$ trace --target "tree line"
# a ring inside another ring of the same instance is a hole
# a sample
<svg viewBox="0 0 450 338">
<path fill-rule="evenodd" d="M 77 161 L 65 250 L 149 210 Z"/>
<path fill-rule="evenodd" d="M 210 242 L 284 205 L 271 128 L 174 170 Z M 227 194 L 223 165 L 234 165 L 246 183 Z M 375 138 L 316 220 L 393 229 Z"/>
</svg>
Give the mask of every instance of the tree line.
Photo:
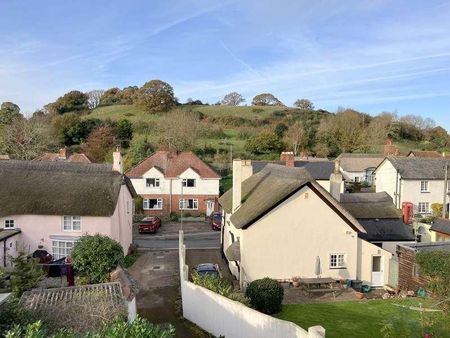
<svg viewBox="0 0 450 338">
<path fill-rule="evenodd" d="M 251 102 L 253 112 L 257 115 L 263 111 L 265 105 L 276 108 L 270 116 L 258 119 L 225 115 L 217 117 L 205 116 L 194 108 L 199 105 L 205 105 L 199 100 L 188 99 L 183 105 L 193 107 L 186 110 L 177 109 L 181 104 L 175 96 L 172 86 L 162 80 L 150 80 L 140 87 L 134 86 L 91 91 L 86 93 L 74 90 L 69 92 L 35 112 L 30 119 L 24 118 L 18 106 L 11 102 L 3 102 L 0 108 L 0 153 L 8 153 L 12 158 L 31 159 L 46 151 L 56 151 L 59 146 L 69 146 L 75 151 L 83 151 L 96 162 L 109 161 L 112 147 L 119 145 L 128 150 L 128 164 L 133 165 L 156 149 L 193 150 L 218 160 L 227 158 L 206 145 L 201 149 L 196 148 L 199 139 L 219 139 L 227 137 L 222 128 L 235 128 L 238 132 L 238 137 L 245 140 L 245 156 L 275 154 L 285 150 L 319 156 L 335 157 L 342 152 L 374 152 L 373 145 L 383 144 L 388 136 L 397 141 L 407 140 L 417 142 L 427 149 L 446 149 L 450 144 L 450 137 L 445 129 L 435 125 L 434 121 L 413 115 L 399 116 L 395 113 L 387 112 L 374 116 L 348 108 L 339 108 L 336 114 L 315 108 L 313 102 L 307 99 L 299 99 L 294 102 L 295 108 L 288 108 L 272 93 L 263 93 L 256 95 Z M 117 121 L 90 118 L 88 114 L 98 106 L 133 105 L 141 107 L 150 114 L 163 113 L 157 123 L 133 125 L 128 119 Z M 246 100 L 240 93 L 230 92 L 214 105 L 239 106 Z M 159 135 L 157 141 L 149 142 L 148 133 Z"/>
</svg>

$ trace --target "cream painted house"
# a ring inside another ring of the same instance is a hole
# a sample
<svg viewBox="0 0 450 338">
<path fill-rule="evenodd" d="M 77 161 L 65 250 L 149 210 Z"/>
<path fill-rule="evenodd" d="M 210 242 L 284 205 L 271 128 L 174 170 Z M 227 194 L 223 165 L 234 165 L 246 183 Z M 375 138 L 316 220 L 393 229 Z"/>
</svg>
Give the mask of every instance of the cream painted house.
<svg viewBox="0 0 450 338">
<path fill-rule="evenodd" d="M 430 215 L 432 211 L 431 206 L 434 203 L 443 203 L 444 192 L 447 196 L 446 201 L 446 207 L 448 210 L 448 195 L 450 192 L 449 186 L 445 187 L 444 179 L 445 177 L 445 165 L 450 162 L 448 158 L 399 157 L 387 157 L 383 161 L 375 170 L 376 187 L 376 192 L 385 192 L 389 194 L 393 200 L 396 207 L 400 209 L 405 201 L 413 204 L 415 214 Z"/>
<path fill-rule="evenodd" d="M 303 168 L 292 168 L 269 163 L 259 172 L 249 177 L 247 167 L 252 164 L 248 161 L 234 160 L 233 165 L 233 188 L 224 194 L 219 200 L 224 210 L 224 225 L 222 231 L 222 248 L 229 263 L 230 270 L 242 285 L 259 278 L 268 277 L 280 280 L 291 280 L 293 276 L 306 277 L 316 277 L 317 261 L 320 261 L 320 276 L 341 279 L 357 279 L 374 286 L 382 286 L 388 283 L 390 252 L 361 238 L 360 234 L 365 234 L 366 230 L 350 213 L 337 202 L 340 194 L 339 179 L 331 188 L 334 198 Z"/>
<path fill-rule="evenodd" d="M 100 234 L 108 236 L 119 242 L 126 254 L 132 242 L 133 199 L 136 195 L 129 179 L 121 173 L 121 152 L 114 152 L 114 165 L 61 162 L 31 161 L 21 161 L 9 160 L 0 162 L 0 234 L 19 230 L 5 245 L 6 255 L 14 255 L 21 246 L 30 254 L 41 246 L 57 259 L 70 255 L 74 243 L 84 234 Z M 5 265 L 5 255 L 3 255 L 1 265 Z"/>
</svg>

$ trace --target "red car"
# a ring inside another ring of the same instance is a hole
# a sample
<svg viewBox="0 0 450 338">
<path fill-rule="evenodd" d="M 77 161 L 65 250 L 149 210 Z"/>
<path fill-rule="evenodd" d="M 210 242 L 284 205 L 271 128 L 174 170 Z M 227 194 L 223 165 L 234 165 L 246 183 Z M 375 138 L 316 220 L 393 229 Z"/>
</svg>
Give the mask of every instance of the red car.
<svg viewBox="0 0 450 338">
<path fill-rule="evenodd" d="M 138 229 L 139 233 L 156 233 L 157 231 L 161 226 L 161 220 L 159 217 L 155 216 L 150 216 L 152 217 L 147 217 L 141 220 L 138 225 Z"/>
<path fill-rule="evenodd" d="M 222 214 L 219 212 L 215 212 L 211 215 L 210 220 L 210 222 L 212 230 L 221 230 L 222 222 Z"/>
</svg>

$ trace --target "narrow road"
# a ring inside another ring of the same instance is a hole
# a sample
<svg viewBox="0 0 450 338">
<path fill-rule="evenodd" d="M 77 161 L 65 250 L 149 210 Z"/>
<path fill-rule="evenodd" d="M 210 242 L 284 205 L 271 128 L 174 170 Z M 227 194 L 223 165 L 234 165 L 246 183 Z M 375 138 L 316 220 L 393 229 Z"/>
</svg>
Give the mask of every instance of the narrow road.
<svg viewBox="0 0 450 338">
<path fill-rule="evenodd" d="M 174 250 L 178 249 L 178 234 L 160 236 L 156 235 L 139 235 L 134 238 L 134 243 L 138 245 L 141 248 L 159 250 Z M 211 249 L 220 248 L 220 232 L 211 232 L 187 233 L 185 235 L 185 242 L 187 249 Z"/>
</svg>

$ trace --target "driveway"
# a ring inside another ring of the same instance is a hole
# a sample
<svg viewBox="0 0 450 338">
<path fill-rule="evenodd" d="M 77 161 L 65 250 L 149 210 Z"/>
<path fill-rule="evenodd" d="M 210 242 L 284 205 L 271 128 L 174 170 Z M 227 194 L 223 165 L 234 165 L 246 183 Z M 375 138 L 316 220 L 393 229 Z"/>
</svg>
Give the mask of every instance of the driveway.
<svg viewBox="0 0 450 338">
<path fill-rule="evenodd" d="M 180 318 L 181 308 L 179 289 L 179 263 L 177 250 L 153 250 L 144 252 L 128 270 L 131 275 L 139 284 L 140 290 L 136 298 L 137 304 L 138 314 L 144 318 L 146 318 L 153 323 L 166 325 L 170 323 L 176 328 L 176 337 L 209 337 L 209 335 L 205 334 L 188 321 Z M 209 262 L 219 264 L 223 277 L 232 280 L 232 277 L 225 262 L 222 258 L 218 249 L 208 250 L 200 249 L 202 250 L 186 250 L 186 262 L 191 268 L 201 263 Z"/>
<path fill-rule="evenodd" d="M 146 318 L 153 323 L 166 325 L 170 323 L 176 328 L 176 337 L 196 337 L 192 332 L 191 325 L 188 321 L 181 319 L 177 312 L 177 304 L 179 297 L 178 251 L 172 251 L 150 251 L 142 254 L 128 271 L 139 284 L 140 290 L 137 296 L 137 304 L 138 314 L 144 318 Z"/>
</svg>

